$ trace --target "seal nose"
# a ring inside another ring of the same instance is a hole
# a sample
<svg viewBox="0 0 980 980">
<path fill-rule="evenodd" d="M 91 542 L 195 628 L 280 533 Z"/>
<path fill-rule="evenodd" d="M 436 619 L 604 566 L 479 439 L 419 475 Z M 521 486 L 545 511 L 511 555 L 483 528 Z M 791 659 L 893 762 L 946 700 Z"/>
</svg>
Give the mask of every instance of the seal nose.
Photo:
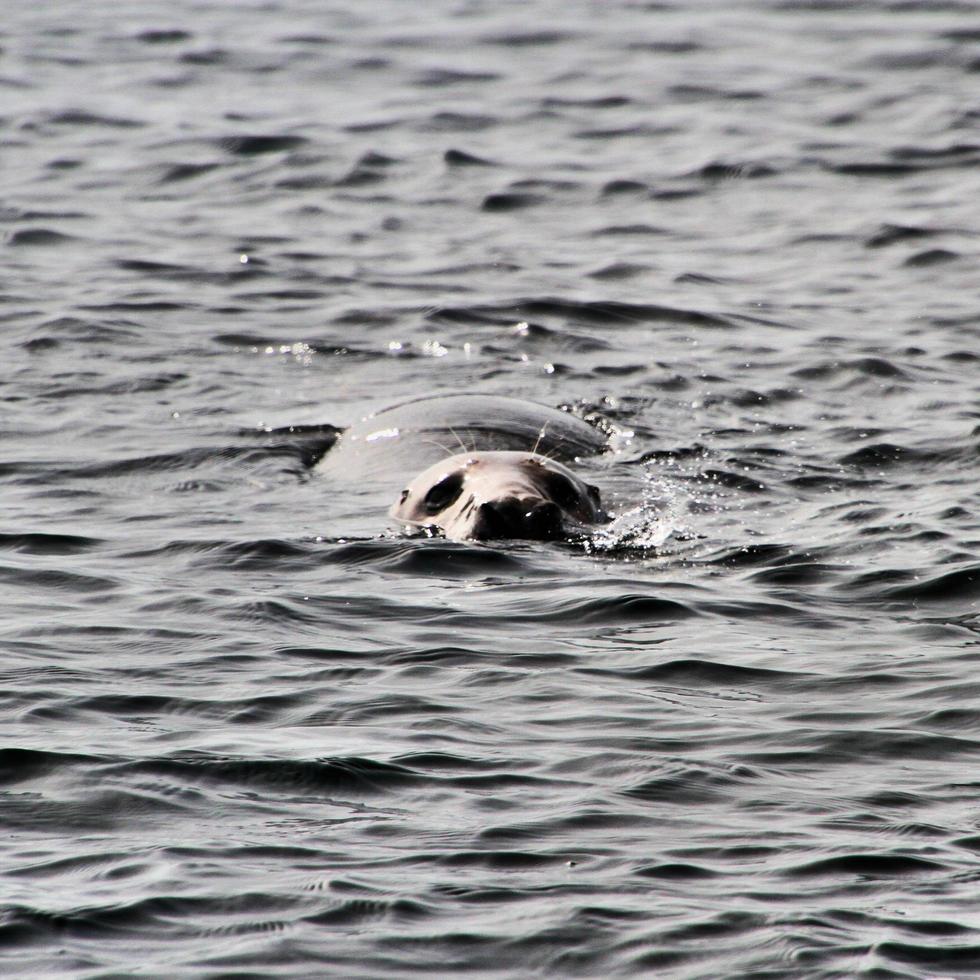
<svg viewBox="0 0 980 980">
<path fill-rule="evenodd" d="M 529 530 L 533 532 L 531 536 L 544 539 L 560 536 L 562 523 L 562 512 L 558 505 L 551 501 L 544 501 L 531 508 L 525 516 Z"/>
<path fill-rule="evenodd" d="M 488 501 L 480 505 L 473 537 L 480 539 L 503 538 L 517 538 L 548 539 L 560 536 L 562 529 L 562 511 L 555 503 L 537 498 L 525 499 L 506 497 L 498 500 Z"/>
</svg>

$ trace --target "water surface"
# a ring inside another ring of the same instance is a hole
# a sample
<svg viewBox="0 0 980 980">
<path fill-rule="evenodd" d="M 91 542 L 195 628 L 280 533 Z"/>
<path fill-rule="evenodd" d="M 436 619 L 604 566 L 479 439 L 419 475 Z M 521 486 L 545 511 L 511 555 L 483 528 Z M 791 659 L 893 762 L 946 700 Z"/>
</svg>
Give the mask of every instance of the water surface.
<svg viewBox="0 0 980 980">
<path fill-rule="evenodd" d="M 245 3 L 11 6 L 0 32 L 1 442 L 0 959 L 4 976 L 354 976 L 979 977 L 980 551 L 980 326 L 975 275 L 980 224 L 980 35 L 971 3 L 489 3 Z M 484 548 L 401 536 L 358 485 L 336 486 L 309 471 L 337 428 L 397 400 L 455 390 L 517 395 L 607 421 L 617 450 L 581 465 L 620 520 L 590 545 L 519 543 Z"/>
</svg>

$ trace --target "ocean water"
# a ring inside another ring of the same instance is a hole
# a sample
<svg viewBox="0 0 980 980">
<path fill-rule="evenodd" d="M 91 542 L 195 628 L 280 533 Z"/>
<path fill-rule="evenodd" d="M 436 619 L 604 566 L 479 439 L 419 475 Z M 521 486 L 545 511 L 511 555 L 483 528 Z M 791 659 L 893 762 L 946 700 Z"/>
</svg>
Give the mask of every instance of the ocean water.
<svg viewBox="0 0 980 980">
<path fill-rule="evenodd" d="M 0 32 L 0 967 L 3 977 L 374 977 L 969 978 L 980 974 L 980 34 L 975 3 L 934 0 L 691 2 L 434 0 L 430 3 L 188 0 L 97 3 L 6 4 Z M 398 400 L 459 390 L 513 395 L 564 408 L 607 428 L 614 448 L 581 464 L 617 521 L 587 543 L 460 544 L 403 535 L 355 480 L 323 480 L 311 468 L 343 426 Z"/>
</svg>

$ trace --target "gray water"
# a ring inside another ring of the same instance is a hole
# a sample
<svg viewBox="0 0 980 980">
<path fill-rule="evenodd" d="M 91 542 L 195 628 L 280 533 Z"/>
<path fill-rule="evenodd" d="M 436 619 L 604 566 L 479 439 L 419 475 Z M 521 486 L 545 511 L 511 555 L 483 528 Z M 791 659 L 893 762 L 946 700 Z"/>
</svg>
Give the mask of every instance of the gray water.
<svg viewBox="0 0 980 980">
<path fill-rule="evenodd" d="M 0 974 L 37 977 L 980 977 L 980 291 L 980 22 L 974 2 L 610 2 L 138 2 L 6 4 L 0 30 L 0 447 Z M 310 468 L 340 427 L 397 400 L 457 390 L 515 395 L 572 411 L 614 434 L 614 450 L 580 465 L 618 519 L 590 542 L 471 545 L 404 536 L 356 481 L 326 481 Z"/>
</svg>

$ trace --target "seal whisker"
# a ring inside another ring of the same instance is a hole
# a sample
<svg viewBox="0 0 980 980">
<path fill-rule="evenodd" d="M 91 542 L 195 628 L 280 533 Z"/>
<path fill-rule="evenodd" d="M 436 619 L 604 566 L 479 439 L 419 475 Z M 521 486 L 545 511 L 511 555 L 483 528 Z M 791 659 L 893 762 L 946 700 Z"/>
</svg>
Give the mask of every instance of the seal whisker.
<svg viewBox="0 0 980 980">
<path fill-rule="evenodd" d="M 427 445 L 434 445 L 440 449 L 449 457 L 455 455 L 455 451 L 453 447 L 447 445 L 438 440 L 430 438 L 431 439 L 422 440 L 422 444 Z"/>
<path fill-rule="evenodd" d="M 545 423 L 540 429 L 536 440 L 531 450 L 532 454 L 537 454 L 539 446 L 546 434 L 547 430 L 547 423 Z"/>
<path fill-rule="evenodd" d="M 450 425 L 449 430 L 450 433 L 456 441 L 462 453 L 466 453 L 470 452 L 470 447 L 467 447 L 466 445 L 454 428 L 453 429 Z"/>
</svg>

